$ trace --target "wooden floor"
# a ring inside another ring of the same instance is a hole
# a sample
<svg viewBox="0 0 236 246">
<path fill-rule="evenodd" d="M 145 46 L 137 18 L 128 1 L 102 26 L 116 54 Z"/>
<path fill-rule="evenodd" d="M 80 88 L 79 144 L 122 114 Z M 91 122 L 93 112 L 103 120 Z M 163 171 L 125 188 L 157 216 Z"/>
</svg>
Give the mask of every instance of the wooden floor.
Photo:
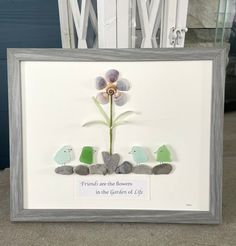
<svg viewBox="0 0 236 246">
<path fill-rule="evenodd" d="M 223 209 L 223 223 L 220 225 L 193 225 L 147 224 L 101 223 L 13 223 L 9 222 L 9 169 L 0 173 L 0 246 L 70 246 L 74 245 L 81 246 L 107 246 L 114 245 L 127 246 L 131 245 L 140 246 L 195 246 L 199 245 L 204 246 L 236 246 L 236 112 L 234 113 L 226 113 L 225 118 L 224 145 L 224 164 Z"/>
</svg>

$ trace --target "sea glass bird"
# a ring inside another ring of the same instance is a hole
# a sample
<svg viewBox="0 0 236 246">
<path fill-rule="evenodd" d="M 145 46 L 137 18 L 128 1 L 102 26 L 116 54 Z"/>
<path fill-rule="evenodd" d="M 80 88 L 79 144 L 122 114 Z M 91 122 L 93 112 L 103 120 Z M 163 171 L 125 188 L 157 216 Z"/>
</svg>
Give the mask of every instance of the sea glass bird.
<svg viewBox="0 0 236 246">
<path fill-rule="evenodd" d="M 144 163 L 148 161 L 148 156 L 144 149 L 142 147 L 138 146 L 133 146 L 131 152 L 129 153 L 133 155 L 132 156 L 135 162 L 138 164 Z"/>
<path fill-rule="evenodd" d="M 57 164 L 64 165 L 67 163 L 68 163 L 74 160 L 74 155 L 72 147 L 68 145 L 67 145 L 65 146 L 64 146 L 57 151 L 54 157 L 54 160 Z"/>
<path fill-rule="evenodd" d="M 84 146 L 82 149 L 82 151 L 80 155 L 80 159 L 79 157 L 80 162 L 88 164 L 92 164 L 93 162 L 93 155 L 95 151 L 94 152 L 93 147 L 89 146 Z"/>
<path fill-rule="evenodd" d="M 156 160 L 160 162 L 161 163 L 171 162 L 172 161 L 171 154 L 169 150 L 166 145 L 161 145 L 163 146 L 159 147 L 157 151 L 153 153 L 156 153 Z"/>
</svg>

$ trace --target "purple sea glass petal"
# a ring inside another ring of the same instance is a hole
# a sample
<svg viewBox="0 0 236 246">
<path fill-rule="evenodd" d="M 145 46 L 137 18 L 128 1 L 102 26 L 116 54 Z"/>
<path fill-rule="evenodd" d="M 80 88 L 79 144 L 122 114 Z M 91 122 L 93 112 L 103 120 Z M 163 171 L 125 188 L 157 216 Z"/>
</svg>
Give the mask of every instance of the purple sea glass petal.
<svg viewBox="0 0 236 246">
<path fill-rule="evenodd" d="M 105 88 L 107 84 L 104 78 L 100 76 L 95 79 L 95 83 L 96 89 L 101 90 Z"/>
<path fill-rule="evenodd" d="M 127 98 L 128 99 L 126 94 L 121 92 L 117 93 L 116 94 L 114 97 L 114 101 L 117 106 L 122 106 L 127 102 Z"/>
<path fill-rule="evenodd" d="M 124 79 L 120 79 L 122 80 L 118 80 L 117 83 L 117 89 L 121 91 L 128 91 L 130 89 L 130 85 L 128 80 Z"/>
<path fill-rule="evenodd" d="M 107 71 L 106 76 L 107 81 L 111 82 L 111 83 L 115 82 L 118 78 L 119 76 L 119 72 L 118 71 L 114 69 L 111 69 Z"/>
<path fill-rule="evenodd" d="M 97 100 L 100 104 L 107 104 L 109 101 L 109 95 L 108 97 L 107 93 L 103 92 L 99 92 L 101 93 L 98 93 L 96 98 Z"/>
</svg>

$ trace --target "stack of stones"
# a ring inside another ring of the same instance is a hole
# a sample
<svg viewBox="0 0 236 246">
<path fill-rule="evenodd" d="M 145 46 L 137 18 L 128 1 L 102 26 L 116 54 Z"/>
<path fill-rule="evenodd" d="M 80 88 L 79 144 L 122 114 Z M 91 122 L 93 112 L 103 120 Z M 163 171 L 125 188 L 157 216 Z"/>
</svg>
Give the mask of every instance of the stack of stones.
<svg viewBox="0 0 236 246">
<path fill-rule="evenodd" d="M 147 166 L 149 165 L 142 164 L 134 166 L 129 162 L 125 161 L 120 165 L 119 166 L 120 156 L 117 154 L 110 155 L 108 152 L 102 152 L 103 160 L 104 160 L 104 164 L 82 165 L 82 164 L 74 167 L 72 166 L 68 166 L 68 165 L 57 167 L 55 170 L 56 173 L 64 175 L 70 175 L 74 173 L 79 175 L 83 175 L 83 176 L 91 174 L 103 175 L 115 173 L 118 174 L 128 174 L 132 173 L 139 174 L 145 174 L 149 175 L 153 174 L 156 175 L 165 174 L 169 174 L 172 170 L 172 165 L 168 164 L 163 164 L 157 165 L 153 167 Z"/>
</svg>

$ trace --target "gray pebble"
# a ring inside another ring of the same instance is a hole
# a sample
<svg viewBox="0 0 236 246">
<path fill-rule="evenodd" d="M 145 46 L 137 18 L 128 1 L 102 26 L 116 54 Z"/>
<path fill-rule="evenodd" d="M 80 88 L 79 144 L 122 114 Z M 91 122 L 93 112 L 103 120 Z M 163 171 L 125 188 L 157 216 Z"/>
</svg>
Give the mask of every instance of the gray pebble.
<svg viewBox="0 0 236 246">
<path fill-rule="evenodd" d="M 124 161 L 121 165 L 116 168 L 115 172 L 118 174 L 128 174 L 132 172 L 133 166 L 130 162 L 126 161 Z"/>
<path fill-rule="evenodd" d="M 103 153 L 102 151 L 102 154 L 103 160 L 109 174 L 114 173 L 118 165 L 120 160 L 120 156 L 118 154 L 114 154 L 110 155 L 109 153 L 104 151 Z"/>
<path fill-rule="evenodd" d="M 151 167 L 147 165 L 142 164 L 140 165 L 134 166 L 133 169 L 133 173 L 140 174 L 152 174 L 152 169 Z"/>
<path fill-rule="evenodd" d="M 172 165 L 168 164 L 162 164 L 158 165 L 154 167 L 153 166 L 152 173 L 156 175 L 165 174 L 169 174 L 172 170 Z"/>
<path fill-rule="evenodd" d="M 90 169 L 90 174 L 96 174 L 105 175 L 107 173 L 107 169 L 105 165 L 103 164 L 94 164 L 96 165 L 92 165 L 88 168 Z"/>
<path fill-rule="evenodd" d="M 60 166 L 55 169 L 55 172 L 58 174 L 65 175 L 69 175 L 73 174 L 73 167 L 72 166 L 68 166 L 64 165 L 66 166 Z"/>
<path fill-rule="evenodd" d="M 89 173 L 89 168 L 87 166 L 83 165 L 79 165 L 75 167 L 74 168 L 74 172 L 79 175 L 88 175 Z"/>
</svg>

